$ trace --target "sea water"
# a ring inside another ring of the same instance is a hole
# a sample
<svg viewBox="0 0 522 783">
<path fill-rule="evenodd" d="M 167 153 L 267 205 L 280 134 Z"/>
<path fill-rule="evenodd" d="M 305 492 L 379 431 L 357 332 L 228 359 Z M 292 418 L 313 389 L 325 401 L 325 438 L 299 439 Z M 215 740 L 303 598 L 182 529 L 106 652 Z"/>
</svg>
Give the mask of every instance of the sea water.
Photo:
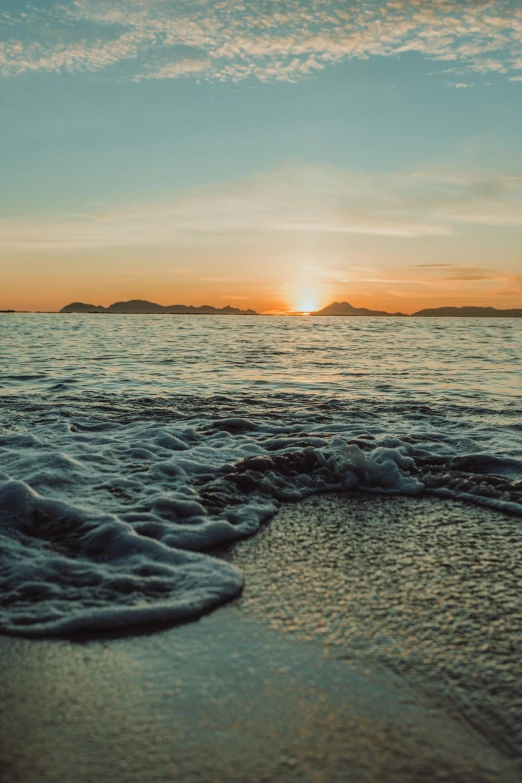
<svg viewBox="0 0 522 783">
<path fill-rule="evenodd" d="M 243 585 L 240 571 L 207 553 L 212 547 L 255 533 L 284 503 L 316 492 L 364 490 L 412 495 L 429 492 L 491 506 L 522 516 L 522 319 L 452 319 L 6 314 L 0 317 L 0 631 L 36 636 L 194 617 L 235 596 Z"/>
</svg>

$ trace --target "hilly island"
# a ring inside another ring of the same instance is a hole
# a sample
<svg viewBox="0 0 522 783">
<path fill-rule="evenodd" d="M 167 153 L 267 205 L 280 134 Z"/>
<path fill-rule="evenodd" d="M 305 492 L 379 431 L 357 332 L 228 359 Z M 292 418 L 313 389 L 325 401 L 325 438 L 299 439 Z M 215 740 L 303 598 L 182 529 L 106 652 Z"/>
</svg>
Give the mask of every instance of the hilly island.
<svg viewBox="0 0 522 783">
<path fill-rule="evenodd" d="M 251 309 L 244 310 L 228 306 L 218 308 L 208 305 L 197 306 L 178 304 L 166 306 L 144 300 L 135 300 L 116 302 L 106 308 L 102 306 L 75 302 L 65 306 L 58 312 L 63 313 L 105 313 L 128 314 L 200 314 L 223 315 L 257 315 L 256 311 Z"/>
<path fill-rule="evenodd" d="M 374 310 L 362 307 L 355 307 L 347 302 L 334 302 L 324 308 L 310 313 L 311 316 L 356 317 L 395 317 L 406 318 L 411 317 L 464 318 L 522 318 L 522 308 L 501 310 L 491 307 L 468 306 L 460 307 L 444 307 L 425 309 L 415 312 L 410 315 L 399 312 L 391 313 L 386 311 Z M 145 300 L 138 299 L 116 302 L 107 307 L 80 302 L 74 302 L 63 307 L 59 313 L 95 313 L 118 314 L 195 314 L 218 315 L 259 315 L 254 309 L 243 309 L 227 306 L 220 308 L 209 305 L 198 306 L 179 304 L 165 306 Z"/>
<path fill-rule="evenodd" d="M 522 309 L 499 310 L 492 307 L 475 307 L 471 306 L 459 307 L 444 307 L 421 310 L 413 313 L 409 316 L 401 312 L 392 313 L 364 308 L 357 308 L 346 302 L 335 302 L 320 310 L 309 314 L 315 316 L 357 316 L 408 317 L 441 317 L 500 318 L 517 318 L 522 317 Z"/>
</svg>

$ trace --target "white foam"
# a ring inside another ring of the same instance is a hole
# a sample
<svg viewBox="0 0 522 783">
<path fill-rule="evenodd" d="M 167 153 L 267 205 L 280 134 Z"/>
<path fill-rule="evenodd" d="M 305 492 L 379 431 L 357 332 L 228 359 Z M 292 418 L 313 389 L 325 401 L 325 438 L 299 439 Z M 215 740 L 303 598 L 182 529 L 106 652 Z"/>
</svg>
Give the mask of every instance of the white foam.
<svg viewBox="0 0 522 783">
<path fill-rule="evenodd" d="M 13 433 L 0 437 L 0 628 L 3 632 L 42 635 L 194 617 L 238 594 L 243 583 L 237 569 L 204 553 L 210 547 L 255 533 L 284 500 L 295 500 L 315 491 L 365 489 L 416 494 L 424 490 L 424 477 L 418 473 L 417 461 L 438 453 L 448 464 L 458 453 L 446 444 L 434 448 L 431 442 L 412 444 L 392 436 L 377 437 L 340 423 L 283 425 L 235 418 L 166 424 L 159 422 L 111 422 L 85 416 L 35 426 L 31 433 Z M 516 502 L 500 496 L 486 501 L 514 513 Z M 446 491 L 459 496 L 458 487 Z"/>
<path fill-rule="evenodd" d="M 100 515 L 62 501 L 43 498 L 22 482 L 8 481 L 0 483 L 0 627 L 6 632 L 37 636 L 91 629 L 115 628 L 130 624 L 184 619 L 201 613 L 236 595 L 242 585 L 242 575 L 234 568 L 213 558 L 171 548 L 160 542 L 137 534 L 130 525 L 111 515 Z"/>
</svg>

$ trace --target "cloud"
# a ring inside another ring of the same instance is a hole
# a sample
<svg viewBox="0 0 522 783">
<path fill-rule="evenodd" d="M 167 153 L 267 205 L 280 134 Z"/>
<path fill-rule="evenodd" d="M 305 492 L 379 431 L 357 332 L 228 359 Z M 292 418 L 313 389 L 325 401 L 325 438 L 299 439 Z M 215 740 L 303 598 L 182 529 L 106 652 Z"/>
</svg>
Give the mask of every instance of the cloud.
<svg viewBox="0 0 522 783">
<path fill-rule="evenodd" d="M 210 64 L 210 60 L 185 58 L 185 59 L 159 67 L 158 69 L 145 74 L 138 74 L 132 79 L 137 82 L 147 79 L 169 79 L 201 75 L 205 72 L 209 70 Z"/>
<path fill-rule="evenodd" d="M 455 270 L 461 270 L 451 274 L 444 273 L 436 276 L 432 273 L 428 275 L 420 274 L 416 271 L 421 265 L 407 268 L 380 269 L 376 275 L 369 277 L 362 272 L 358 276 L 355 272 L 342 278 L 336 278 L 337 282 L 349 284 L 371 284 L 376 285 L 405 284 L 416 289 L 429 287 L 442 289 L 455 288 L 455 284 L 463 284 L 458 286 L 460 290 L 470 289 L 465 284 L 470 284 L 473 291 L 484 290 L 484 284 L 488 291 L 492 292 L 491 285 L 493 283 L 510 286 L 510 295 L 515 295 L 522 284 L 522 275 L 470 265 L 455 265 Z M 447 265 L 438 265 L 423 265 L 427 269 L 440 266 L 444 270 Z M 329 278 L 330 270 L 326 270 Z"/>
<path fill-rule="evenodd" d="M 343 0 L 288 0 L 284 3 L 255 0 L 221 0 L 214 2 L 183 0 L 64 0 L 46 11 L 27 4 L 20 13 L 0 13 L 0 24 L 9 34 L 0 44 L 0 72 L 7 76 L 39 71 L 96 72 L 118 64 L 135 69 L 129 75 L 136 81 L 151 79 L 201 78 L 222 81 L 256 78 L 262 81 L 297 81 L 330 65 L 352 59 L 398 56 L 412 51 L 434 60 L 456 64 L 445 71 L 488 73 L 509 74 L 522 67 L 522 9 L 507 0 L 363 0 L 348 3 Z M 199 53 L 198 57 L 179 57 L 179 47 L 188 47 Z M 463 80 L 451 86 L 462 88 L 470 84 Z"/>
<path fill-rule="evenodd" d="M 437 279 L 460 281 L 484 281 L 497 280 L 502 279 L 502 276 L 497 273 L 490 274 L 486 272 L 482 273 L 476 274 L 459 275 L 455 275 L 443 277 Z"/>
<path fill-rule="evenodd" d="M 518 227 L 522 224 L 522 176 L 480 171 L 411 170 L 383 173 L 365 173 L 321 165 L 293 164 L 246 179 L 177 192 L 169 201 L 129 204 L 81 215 L 43 216 L 39 219 L 20 217 L 0 220 L 0 249 L 64 249 L 156 244 L 170 246 L 185 242 L 189 238 L 193 242 L 259 235 L 308 234 L 346 234 L 382 236 L 411 239 L 429 236 L 450 237 L 467 225 Z M 173 269 L 180 275 L 185 271 Z"/>
<path fill-rule="evenodd" d="M 116 38 L 106 41 L 98 39 L 91 42 L 84 40 L 68 44 L 62 43 L 50 46 L 36 42 L 25 45 L 16 41 L 0 42 L 0 71 L 4 76 L 19 75 L 29 72 L 63 72 L 74 73 L 84 71 L 92 72 L 102 70 L 123 60 L 133 59 L 146 50 L 147 39 L 150 44 L 150 36 L 145 38 L 138 31 L 130 31 Z"/>
<path fill-rule="evenodd" d="M 495 269 L 490 269 L 478 266 L 469 265 L 454 265 L 453 268 L 455 270 L 453 274 L 442 274 L 436 277 L 415 277 L 415 281 L 419 282 L 432 283 L 447 281 L 455 282 L 486 283 L 494 281 L 519 287 L 522 282 L 522 275 L 508 273 Z M 431 268 L 439 266 L 445 269 L 446 265 L 425 265 L 425 268 Z"/>
<path fill-rule="evenodd" d="M 352 266 L 348 268 L 339 266 L 327 267 L 309 267 L 316 281 L 325 281 L 339 290 L 338 284 L 349 285 L 351 290 L 361 294 L 360 286 L 369 286 L 375 295 L 375 290 L 383 291 L 384 286 L 389 294 L 388 286 L 408 286 L 400 295 L 408 295 L 414 290 L 424 295 L 430 290 L 458 290 L 471 293 L 487 291 L 492 294 L 494 284 L 508 295 L 506 286 L 510 286 L 508 294 L 515 297 L 522 284 L 522 275 L 491 269 L 469 264 L 419 264 L 411 266 L 395 266 L 390 268 L 389 263 L 381 267 L 360 267 Z M 450 268 L 455 271 L 448 274 Z"/>
</svg>

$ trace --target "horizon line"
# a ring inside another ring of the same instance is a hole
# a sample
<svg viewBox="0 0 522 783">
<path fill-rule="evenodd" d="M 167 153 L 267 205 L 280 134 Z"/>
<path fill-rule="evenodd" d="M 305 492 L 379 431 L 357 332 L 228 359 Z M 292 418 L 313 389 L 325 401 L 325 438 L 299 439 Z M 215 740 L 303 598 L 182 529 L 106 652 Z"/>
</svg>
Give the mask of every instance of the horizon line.
<svg viewBox="0 0 522 783">
<path fill-rule="evenodd" d="M 250 307 L 241 308 L 230 305 L 219 306 L 207 304 L 199 305 L 186 305 L 182 304 L 164 305 L 147 300 L 139 299 L 119 300 L 106 307 L 102 305 L 93 305 L 76 300 L 64 306 L 60 309 L 51 310 L 0 308 L 0 314 L 25 314 L 100 315 L 211 315 L 216 314 L 244 316 L 277 316 L 290 317 L 294 316 L 347 317 L 372 317 L 378 317 L 377 313 L 383 314 L 379 317 L 394 317 L 401 318 L 414 316 L 418 313 L 445 310 L 492 310 L 498 313 L 514 312 L 519 311 L 522 315 L 522 302 L 520 307 L 498 308 L 493 305 L 436 305 L 428 307 L 424 307 L 409 313 L 397 311 L 393 312 L 364 307 L 356 307 L 345 301 L 334 301 L 316 310 L 277 309 L 261 311 L 257 311 Z M 153 306 L 165 308 L 164 312 L 135 312 L 129 311 L 111 312 L 109 308 L 116 304 L 129 304 L 133 302 L 145 302 Z M 323 313 L 323 311 L 337 304 L 350 306 L 355 310 L 366 310 L 369 315 L 344 313 Z M 168 312 L 167 308 L 184 307 L 199 310 L 206 307 L 215 309 L 217 313 L 199 312 Z M 68 311 L 64 309 L 76 304 L 94 309 L 82 311 Z M 238 311 L 231 313 L 222 313 L 228 308 Z"/>
</svg>

